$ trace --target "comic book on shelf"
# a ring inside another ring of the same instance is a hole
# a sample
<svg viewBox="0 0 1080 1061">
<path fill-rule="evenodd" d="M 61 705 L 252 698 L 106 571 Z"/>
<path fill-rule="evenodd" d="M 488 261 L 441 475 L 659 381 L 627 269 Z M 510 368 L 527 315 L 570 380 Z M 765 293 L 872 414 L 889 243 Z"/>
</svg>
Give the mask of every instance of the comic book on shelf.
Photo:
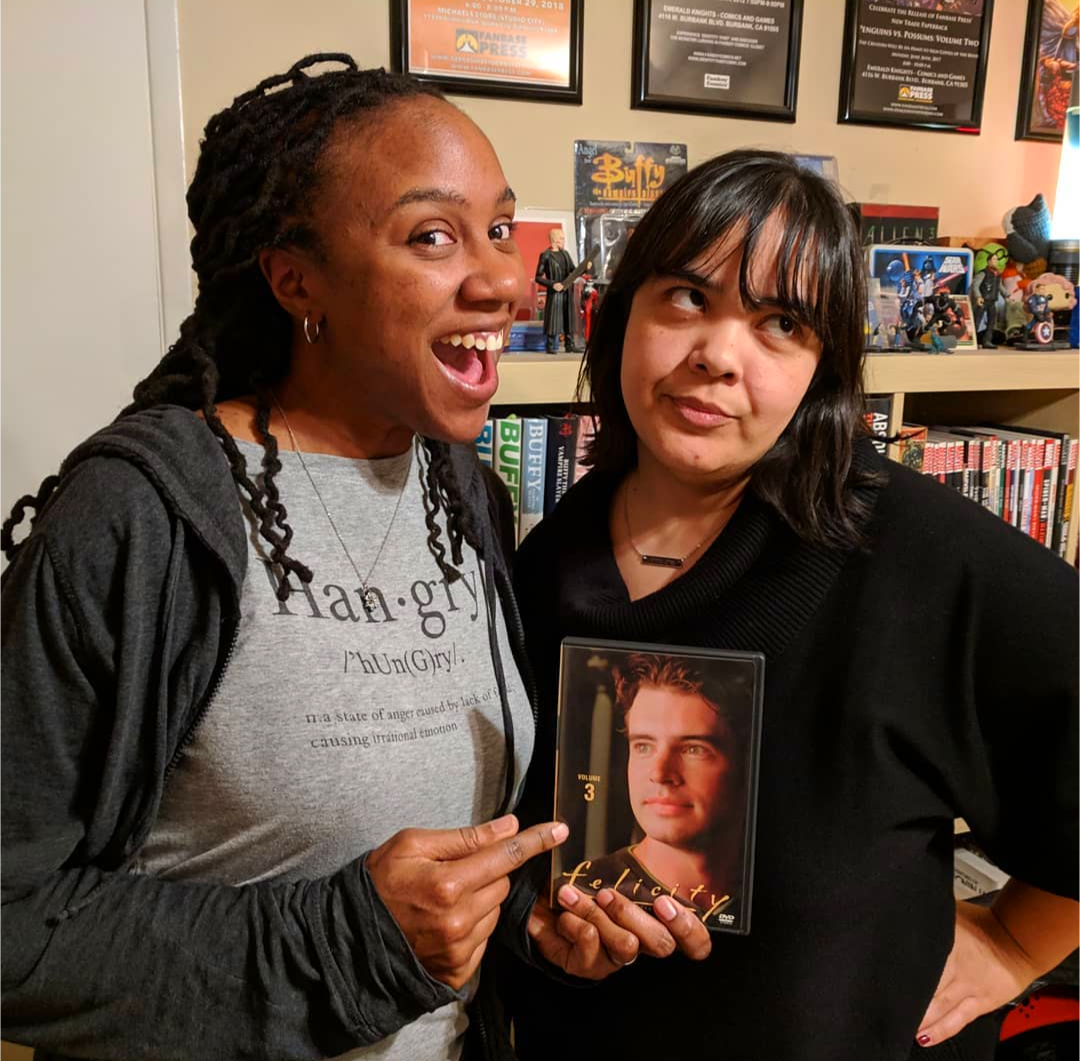
<svg viewBox="0 0 1080 1061">
<path fill-rule="evenodd" d="M 1061 557 L 1067 559 L 1067 545 L 1069 538 L 1074 503 L 1075 485 L 1078 457 L 1080 449 L 1080 439 L 1070 439 L 1064 466 L 1066 484 L 1062 508 L 1063 518 L 1063 525 L 1058 537 L 1058 552 Z"/>
<path fill-rule="evenodd" d="M 648 908 L 663 894 L 691 909 L 711 931 L 744 934 L 750 932 L 758 761 L 765 658 L 761 654 L 664 645 L 568 638 L 562 642 L 558 714 L 555 816 L 570 826 L 570 838 L 554 852 L 551 885 L 553 907 L 559 887 L 569 883 L 589 895 L 609 887 Z"/>
<path fill-rule="evenodd" d="M 923 473 L 927 472 L 925 459 L 928 427 L 922 425 L 904 422 L 901 428 L 899 441 L 897 447 L 897 458 L 899 462 L 917 472 Z"/>
</svg>

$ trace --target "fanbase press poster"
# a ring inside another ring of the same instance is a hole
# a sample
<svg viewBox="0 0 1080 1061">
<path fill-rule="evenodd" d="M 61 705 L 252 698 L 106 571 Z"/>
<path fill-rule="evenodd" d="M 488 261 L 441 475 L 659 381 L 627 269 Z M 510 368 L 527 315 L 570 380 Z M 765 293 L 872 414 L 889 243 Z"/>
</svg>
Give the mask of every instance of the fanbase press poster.
<svg viewBox="0 0 1080 1061">
<path fill-rule="evenodd" d="M 977 132 L 980 115 L 988 23 L 984 16 L 984 0 L 860 0 L 856 9 L 851 116 L 860 120 L 884 119 L 913 124 L 945 124 Z"/>
<path fill-rule="evenodd" d="M 570 49 L 572 10 L 571 0 L 548 0 L 542 3 L 518 2 L 511 0 L 465 0 L 451 5 L 437 0 L 408 0 L 409 50 L 409 71 L 418 75 L 468 78 L 475 81 L 494 80 L 514 84 L 565 87 L 571 84 Z"/>
<path fill-rule="evenodd" d="M 764 667 L 762 654 L 647 644 L 567 638 L 562 643 L 559 702 L 555 816 L 570 826 L 570 838 L 553 853 L 551 892 L 554 908 L 558 889 L 569 882 L 590 896 L 609 886 L 646 908 L 664 893 L 695 912 L 711 931 L 745 934 L 750 931 L 755 817 Z"/>
</svg>

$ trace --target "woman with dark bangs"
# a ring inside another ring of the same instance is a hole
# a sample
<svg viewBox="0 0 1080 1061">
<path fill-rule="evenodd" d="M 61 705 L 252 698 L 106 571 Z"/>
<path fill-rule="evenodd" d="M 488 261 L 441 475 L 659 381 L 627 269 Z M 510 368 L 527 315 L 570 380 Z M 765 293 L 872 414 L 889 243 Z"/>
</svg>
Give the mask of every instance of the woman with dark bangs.
<svg viewBox="0 0 1080 1061">
<path fill-rule="evenodd" d="M 569 1046 L 581 1057 L 694 1057 L 898 1061 L 921 1047 L 992 1057 L 993 1022 L 979 1019 L 1017 995 L 1074 949 L 1076 937 L 1076 709 L 1077 581 L 1075 571 L 995 516 L 877 454 L 863 435 L 863 259 L 847 209 L 831 185 L 779 153 L 740 150 L 715 159 L 686 174 L 642 220 L 610 285 L 581 372 L 601 422 L 589 454 L 592 470 L 528 538 L 517 557 L 515 580 L 541 696 L 541 720 L 522 820 L 542 820 L 550 809 L 559 643 L 567 635 L 759 651 L 767 657 L 750 935 L 713 934 L 704 960 L 641 961 L 586 993 L 570 991 L 519 965 L 505 981 L 520 1057 L 549 1059 Z M 953 902 L 953 821 L 960 815 L 1012 879 L 991 908 Z M 557 895 L 563 908 L 603 923 L 591 897 L 564 886 Z M 537 944 L 558 929 L 548 910 L 538 907 L 527 928 Z M 658 901 L 654 912 L 664 920 L 675 904 Z M 627 1020 L 631 1000 L 646 1012 Z"/>
</svg>

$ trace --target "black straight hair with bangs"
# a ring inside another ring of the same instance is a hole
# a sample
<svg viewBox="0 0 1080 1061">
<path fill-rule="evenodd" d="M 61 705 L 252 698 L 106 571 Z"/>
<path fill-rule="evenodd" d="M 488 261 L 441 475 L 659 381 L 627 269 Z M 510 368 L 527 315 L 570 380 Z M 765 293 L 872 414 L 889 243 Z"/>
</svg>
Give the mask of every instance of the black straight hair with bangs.
<svg viewBox="0 0 1080 1061">
<path fill-rule="evenodd" d="M 753 291 L 748 279 L 765 223 L 774 216 L 783 222 L 783 234 L 776 260 L 776 299 L 782 311 L 816 334 L 823 350 L 812 381 L 795 414 L 775 444 L 751 469 L 749 488 L 774 508 L 799 537 L 825 546 L 849 547 L 861 544 L 869 503 L 857 488 L 875 482 L 878 476 L 853 470 L 854 439 L 866 434 L 862 377 L 866 304 L 863 252 L 848 209 L 831 182 L 798 166 L 789 155 L 761 150 L 738 150 L 721 155 L 694 168 L 662 195 L 636 227 L 607 290 L 582 364 L 577 393 L 589 394 L 600 423 L 585 461 L 599 470 L 624 474 L 637 464 L 637 437 L 623 401 L 620 380 L 623 342 L 634 294 L 652 276 L 683 273 L 707 260 L 719 241 L 734 233 L 741 254 L 739 285 L 742 303 L 753 310 L 761 306 L 763 293 Z"/>
</svg>

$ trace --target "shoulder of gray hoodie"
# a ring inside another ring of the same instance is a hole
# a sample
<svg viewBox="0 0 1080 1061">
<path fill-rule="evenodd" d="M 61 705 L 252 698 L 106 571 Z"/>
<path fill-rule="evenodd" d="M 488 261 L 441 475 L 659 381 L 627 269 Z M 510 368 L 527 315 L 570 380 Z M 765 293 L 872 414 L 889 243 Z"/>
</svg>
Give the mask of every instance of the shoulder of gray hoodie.
<svg viewBox="0 0 1080 1061">
<path fill-rule="evenodd" d="M 37 1046 L 43 1053 L 122 1058 L 327 1057 L 378 1041 L 420 1016 L 463 996 L 426 974 L 376 892 L 361 859 L 322 879 L 238 887 L 163 881 L 127 872 L 154 821 L 167 774 L 219 680 L 236 623 L 248 549 L 237 491 L 220 444 L 202 420 L 183 407 L 161 406 L 120 419 L 82 444 L 64 461 L 60 484 L 2 579 L 2 1009 L 4 1038 Z M 453 446 L 452 463 L 468 503 L 483 520 L 485 548 L 519 668 L 529 674 L 505 560 L 513 546 L 512 513 L 505 489 L 467 446 Z M 515 950 L 529 951 L 523 925 L 536 891 L 522 876 L 504 908 L 510 926 L 501 933 Z M 486 1056 L 506 1053 L 500 1028 L 482 1034 Z"/>
</svg>

